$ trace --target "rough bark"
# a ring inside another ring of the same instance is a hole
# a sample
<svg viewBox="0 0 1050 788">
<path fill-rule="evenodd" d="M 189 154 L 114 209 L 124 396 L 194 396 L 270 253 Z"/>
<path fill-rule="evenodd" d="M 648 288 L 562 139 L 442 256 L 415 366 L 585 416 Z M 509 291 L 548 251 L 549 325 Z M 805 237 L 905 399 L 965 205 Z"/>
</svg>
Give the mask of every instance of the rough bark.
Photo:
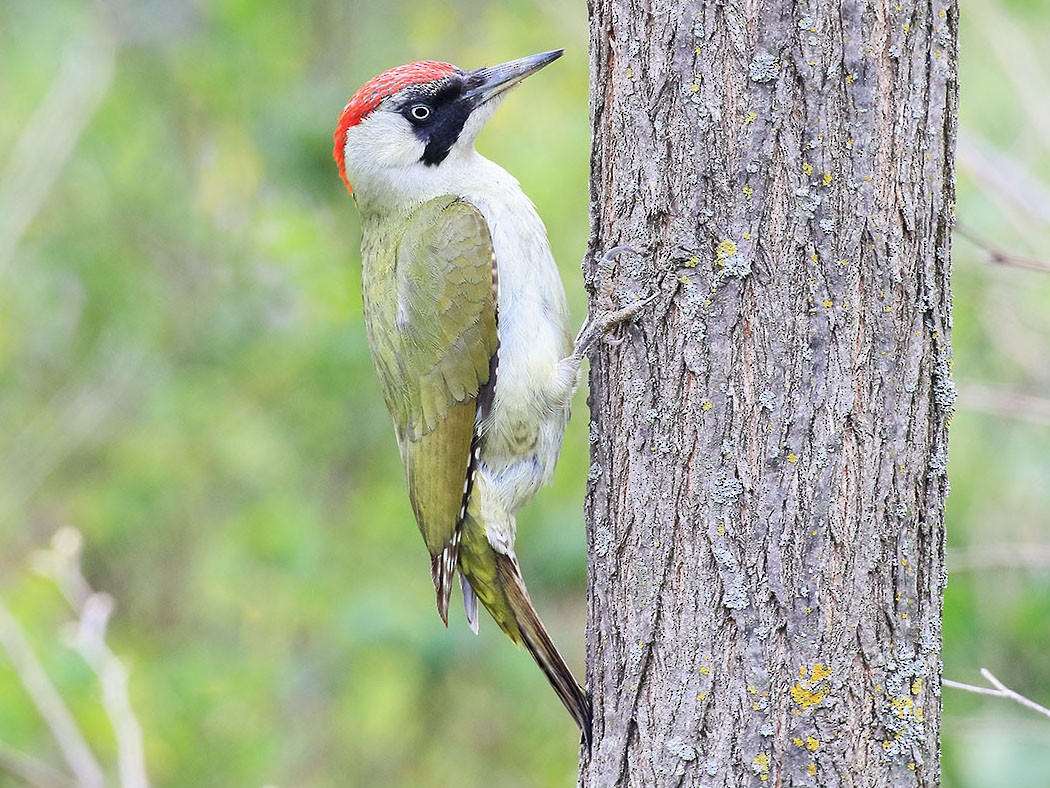
<svg viewBox="0 0 1050 788">
<path fill-rule="evenodd" d="M 595 746 L 580 768 L 582 786 L 937 786 L 938 780 L 946 433 L 955 394 L 950 378 L 950 245 L 957 101 L 955 1 L 803 0 L 592 0 L 592 253 L 585 268 L 599 308 L 660 289 L 661 297 L 617 345 L 603 344 L 591 365 L 592 465 L 586 504 L 591 553 L 587 680 L 594 697 Z M 601 252 L 623 243 L 636 249 L 599 272 Z"/>
</svg>

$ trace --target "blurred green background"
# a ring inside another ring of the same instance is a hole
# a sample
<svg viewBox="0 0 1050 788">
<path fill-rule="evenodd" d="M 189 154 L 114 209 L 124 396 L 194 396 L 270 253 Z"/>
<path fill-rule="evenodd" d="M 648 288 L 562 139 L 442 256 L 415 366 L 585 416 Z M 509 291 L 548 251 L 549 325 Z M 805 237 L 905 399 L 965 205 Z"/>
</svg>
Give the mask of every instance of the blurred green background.
<svg viewBox="0 0 1050 788">
<path fill-rule="evenodd" d="M 392 434 L 368 357 L 361 317 L 357 216 L 331 161 L 331 129 L 355 87 L 385 67 L 435 57 L 471 68 L 561 46 L 568 54 L 504 105 L 479 140 L 480 150 L 516 174 L 547 222 L 577 320 L 585 311 L 578 266 L 587 237 L 587 40 L 585 4 L 549 0 L 410 2 L 233 0 L 93 3 L 82 0 L 2 0 L 0 7 L 0 421 L 0 596 L 26 629 L 42 660 L 102 760 L 112 764 L 115 746 L 92 673 L 57 635 L 71 615 L 52 583 L 30 571 L 31 556 L 65 523 L 84 533 L 84 571 L 92 585 L 118 598 L 108 640 L 132 671 L 131 696 L 145 735 L 149 774 L 157 786 L 561 786 L 575 784 L 577 741 L 572 723 L 524 652 L 516 652 L 485 618 L 476 639 L 457 614 L 447 632 L 434 612 L 427 558 L 411 517 Z M 1050 559 L 1050 481 L 1050 274 L 992 265 L 980 245 L 956 243 L 955 366 L 962 403 L 953 425 L 949 519 L 952 573 L 945 610 L 945 675 L 977 683 L 983 665 L 1020 692 L 1050 703 Z M 964 227 L 1004 248 L 1037 258 L 1050 242 L 1050 88 L 1050 4 L 977 0 L 963 11 L 962 126 L 958 215 Z M 586 410 L 580 397 L 554 485 L 521 514 L 519 551 L 538 606 L 572 664 L 582 671 L 584 597 L 583 481 L 587 465 Z M 946 787 L 1046 786 L 1050 781 L 1050 722 L 1000 701 L 948 690 L 943 714 Z M 61 757 L 9 664 L 0 656 L 0 742 L 56 766 Z"/>
</svg>

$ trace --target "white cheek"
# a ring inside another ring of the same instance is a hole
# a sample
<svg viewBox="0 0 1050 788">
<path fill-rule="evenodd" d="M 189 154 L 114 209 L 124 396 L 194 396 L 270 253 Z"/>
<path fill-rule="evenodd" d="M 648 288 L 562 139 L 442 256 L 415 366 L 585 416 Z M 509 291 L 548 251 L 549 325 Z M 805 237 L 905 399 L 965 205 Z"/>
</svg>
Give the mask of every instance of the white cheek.
<svg viewBox="0 0 1050 788">
<path fill-rule="evenodd" d="M 345 149 L 345 164 L 349 180 L 353 185 L 355 176 L 366 176 L 378 169 L 403 168 L 419 161 L 426 146 L 416 135 L 407 121 L 397 113 L 377 111 L 360 123 L 348 130 Z"/>
</svg>

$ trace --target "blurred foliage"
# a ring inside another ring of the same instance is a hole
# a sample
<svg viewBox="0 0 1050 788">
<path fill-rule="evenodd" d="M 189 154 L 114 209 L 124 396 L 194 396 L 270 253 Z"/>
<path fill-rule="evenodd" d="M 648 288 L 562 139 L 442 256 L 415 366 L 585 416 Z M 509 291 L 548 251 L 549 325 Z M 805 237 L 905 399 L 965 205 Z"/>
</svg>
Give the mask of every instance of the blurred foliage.
<svg viewBox="0 0 1050 788">
<path fill-rule="evenodd" d="M 150 775 L 158 786 L 555 786 L 575 783 L 577 734 L 526 653 L 516 652 L 486 619 L 478 639 L 457 619 L 446 632 L 434 612 L 427 560 L 404 493 L 393 437 L 371 369 L 361 319 L 357 216 L 330 159 L 333 122 L 352 91 L 372 74 L 405 61 L 436 56 L 470 68 L 564 45 L 568 55 L 503 106 L 479 140 L 481 150 L 517 175 L 544 215 L 577 319 L 585 313 L 578 269 L 587 234 L 587 38 L 585 6 L 548 0 L 413 2 L 186 0 L 92 3 L 81 0 L 5 0 L 0 9 L 0 166 L 15 155 L 42 162 L 18 182 L 9 165 L 0 180 L 0 591 L 29 632 L 93 745 L 109 756 L 115 746 L 90 671 L 54 638 L 67 615 L 52 586 L 26 571 L 27 556 L 65 522 L 85 533 L 87 577 L 120 601 L 110 640 L 132 669 L 132 697 L 146 734 Z M 953 426 L 949 542 L 953 549 L 979 552 L 983 544 L 1048 542 L 1050 427 L 967 409 L 967 384 L 982 382 L 1049 396 L 1050 275 L 991 267 L 979 246 L 956 243 L 955 369 L 964 397 Z M 1047 0 L 976 0 L 963 20 L 963 132 L 957 215 L 969 228 L 999 246 L 1038 257 L 1050 236 L 1050 160 L 1047 91 L 1049 21 Z M 945 674 L 977 683 L 980 665 L 1035 700 L 1050 701 L 1050 567 L 953 573 L 945 610 Z M 554 485 L 521 514 L 520 554 L 536 601 L 572 664 L 582 666 L 585 569 L 582 506 L 587 457 L 585 406 L 580 398 Z M 947 691 L 944 697 L 945 786 L 963 788 L 1050 785 L 1050 763 L 1034 755 L 1050 743 L 1050 724 L 1003 702 Z M 0 742 L 58 764 L 55 747 L 8 665 L 0 658 Z M 42 117 L 44 96 L 75 86 L 105 47 L 116 48 L 116 64 L 95 112 L 60 102 Z M 1011 164 L 1022 176 L 997 184 L 979 162 L 991 150 L 999 174 Z M 19 208 L 32 214 L 24 235 L 13 222 Z M 45 187 L 40 210 L 32 210 L 33 183 Z M 53 139 L 76 143 L 67 163 Z"/>
</svg>

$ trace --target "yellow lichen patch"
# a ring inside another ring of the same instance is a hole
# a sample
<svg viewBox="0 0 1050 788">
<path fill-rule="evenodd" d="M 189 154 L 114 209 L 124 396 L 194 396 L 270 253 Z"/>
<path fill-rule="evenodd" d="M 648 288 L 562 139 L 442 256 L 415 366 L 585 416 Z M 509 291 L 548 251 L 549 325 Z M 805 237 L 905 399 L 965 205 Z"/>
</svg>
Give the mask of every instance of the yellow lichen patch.
<svg viewBox="0 0 1050 788">
<path fill-rule="evenodd" d="M 923 679 L 920 677 L 918 677 L 913 680 L 911 687 L 911 691 L 913 695 L 917 695 L 921 693 L 923 688 Z"/>
<path fill-rule="evenodd" d="M 625 76 L 629 79 L 632 79 L 635 75 L 633 68 L 628 67 L 625 72 Z"/>
<path fill-rule="evenodd" d="M 694 256 L 684 263 L 684 267 L 694 268 L 698 265 L 699 261 L 698 257 Z"/>
<path fill-rule="evenodd" d="M 812 776 L 816 775 L 817 770 L 817 766 L 815 762 L 810 762 L 807 767 L 808 774 Z"/>
<path fill-rule="evenodd" d="M 823 700 L 826 695 L 826 689 L 821 688 L 817 689 L 812 688 L 799 683 L 790 688 L 790 693 L 792 698 L 801 708 L 806 709 L 818 704 Z"/>
<path fill-rule="evenodd" d="M 793 737 L 792 741 L 795 746 L 802 747 L 804 746 L 804 742 L 802 738 L 798 737 Z"/>
<path fill-rule="evenodd" d="M 826 308 L 831 308 L 835 305 L 834 304 L 833 300 L 824 300 L 822 305 Z"/>
<path fill-rule="evenodd" d="M 702 410 L 706 412 L 713 408 L 713 402 L 709 399 L 705 399 L 701 404 Z"/>
<path fill-rule="evenodd" d="M 800 666 L 799 673 L 800 681 L 790 688 L 790 694 L 794 702 L 804 710 L 820 703 L 828 695 L 829 687 L 824 681 L 831 676 L 831 669 L 822 663 L 815 663 L 809 671 L 806 666 Z"/>
<path fill-rule="evenodd" d="M 711 673 L 711 667 L 704 665 L 699 668 L 699 674 L 706 676 Z"/>
<path fill-rule="evenodd" d="M 746 240 L 750 240 L 751 238 L 751 234 L 749 233 L 745 233 L 744 232 L 743 237 Z"/>
<path fill-rule="evenodd" d="M 823 174 L 822 182 L 825 187 L 829 186 L 833 181 L 833 177 L 830 172 L 826 171 Z"/>
<path fill-rule="evenodd" d="M 752 768 L 762 781 L 768 780 L 769 774 L 769 766 L 770 760 L 768 754 L 764 753 L 758 753 L 752 760 Z"/>
<path fill-rule="evenodd" d="M 916 721 L 920 723 L 924 721 L 924 711 L 922 706 L 915 706 L 914 711 L 914 717 Z"/>
<path fill-rule="evenodd" d="M 750 200 L 753 194 L 753 188 L 747 185 L 744 185 L 742 190 L 744 195 L 747 200 Z"/>
<path fill-rule="evenodd" d="M 719 536 L 724 536 L 726 532 L 726 527 L 724 523 L 720 523 L 717 527 L 717 532 Z"/>
<path fill-rule="evenodd" d="M 707 690 L 704 690 L 699 693 L 697 697 L 697 701 L 704 701 L 707 697 L 709 693 Z"/>
<path fill-rule="evenodd" d="M 792 452 L 787 455 L 787 461 L 792 464 L 797 463 L 798 459 L 798 455 Z"/>
<path fill-rule="evenodd" d="M 744 124 L 747 125 L 753 122 L 758 117 L 756 113 L 751 111 L 746 114 L 744 121 Z"/>
<path fill-rule="evenodd" d="M 854 78 L 852 74 L 847 74 L 846 78 L 846 82 L 847 84 L 851 84 L 854 82 Z"/>
<path fill-rule="evenodd" d="M 808 163 L 804 163 L 802 168 L 805 175 L 809 176 L 813 174 L 813 166 Z"/>
<path fill-rule="evenodd" d="M 820 744 L 819 740 L 812 736 L 807 736 L 805 740 L 805 748 L 811 751 L 815 751 L 819 748 Z"/>
<path fill-rule="evenodd" d="M 716 248 L 716 260 L 720 265 L 724 265 L 726 260 L 738 251 L 737 245 L 731 240 L 727 239 L 720 242 Z"/>
<path fill-rule="evenodd" d="M 699 92 L 700 88 L 700 86 L 694 82 L 694 83 L 691 84 L 689 89 L 691 93 L 695 93 Z"/>
</svg>

